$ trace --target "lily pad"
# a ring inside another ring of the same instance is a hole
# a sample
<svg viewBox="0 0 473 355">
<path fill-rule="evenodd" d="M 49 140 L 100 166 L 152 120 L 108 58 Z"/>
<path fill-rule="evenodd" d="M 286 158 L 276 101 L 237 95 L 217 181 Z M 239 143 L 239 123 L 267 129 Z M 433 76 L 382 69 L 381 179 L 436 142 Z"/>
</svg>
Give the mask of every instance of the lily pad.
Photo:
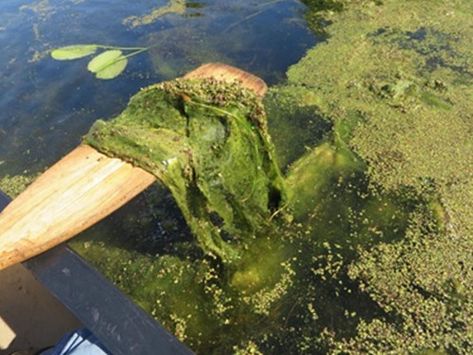
<svg viewBox="0 0 473 355">
<path fill-rule="evenodd" d="M 96 77 L 100 79 L 112 79 L 118 76 L 126 68 L 128 61 L 127 59 L 120 50 L 108 50 L 93 58 L 88 64 L 88 70 L 96 74 Z"/>
<path fill-rule="evenodd" d="M 58 60 L 70 60 L 82 58 L 92 54 L 96 52 L 98 46 L 93 44 L 88 44 L 86 45 L 72 45 L 59 48 L 55 49 L 51 53 L 52 58 Z"/>
<path fill-rule="evenodd" d="M 126 67 L 128 62 L 127 58 L 123 56 L 119 57 L 117 61 L 96 73 L 96 78 L 105 80 L 112 79 L 113 79 L 122 73 Z"/>
</svg>

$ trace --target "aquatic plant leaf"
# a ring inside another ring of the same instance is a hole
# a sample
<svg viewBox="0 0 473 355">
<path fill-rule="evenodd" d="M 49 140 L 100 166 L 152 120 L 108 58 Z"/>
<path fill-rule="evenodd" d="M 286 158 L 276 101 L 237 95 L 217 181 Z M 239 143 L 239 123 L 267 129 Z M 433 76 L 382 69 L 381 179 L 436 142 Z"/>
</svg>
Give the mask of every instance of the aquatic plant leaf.
<svg viewBox="0 0 473 355">
<path fill-rule="evenodd" d="M 88 64 L 88 70 L 96 74 L 96 78 L 106 80 L 114 78 L 121 74 L 126 67 L 128 62 L 127 58 L 123 55 L 122 51 L 118 50 L 108 50 L 93 58 Z"/>
<path fill-rule="evenodd" d="M 122 73 L 126 67 L 128 63 L 128 59 L 126 57 L 122 56 L 121 55 L 114 63 L 107 66 L 103 69 L 96 73 L 96 78 L 106 80 L 113 79 Z"/>
<path fill-rule="evenodd" d="M 93 44 L 88 44 L 86 45 L 72 45 L 58 48 L 52 51 L 51 54 L 52 58 L 58 60 L 70 60 L 82 58 L 92 54 L 96 52 L 98 46 Z"/>
<path fill-rule="evenodd" d="M 93 58 L 88 64 L 87 69 L 93 73 L 97 73 L 106 67 L 114 62 L 121 56 L 122 56 L 122 51 L 120 50 L 107 50 Z"/>
</svg>

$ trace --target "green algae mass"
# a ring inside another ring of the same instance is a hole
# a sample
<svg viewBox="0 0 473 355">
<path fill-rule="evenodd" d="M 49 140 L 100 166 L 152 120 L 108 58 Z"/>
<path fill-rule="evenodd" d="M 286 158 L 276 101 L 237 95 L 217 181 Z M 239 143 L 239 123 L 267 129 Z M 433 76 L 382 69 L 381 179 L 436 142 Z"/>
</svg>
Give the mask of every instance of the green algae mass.
<svg viewBox="0 0 473 355">
<path fill-rule="evenodd" d="M 97 121 L 86 139 L 87 143 L 108 154 L 118 156 L 150 171 L 169 188 L 194 234 L 205 252 L 220 257 L 225 263 L 239 259 L 239 247 L 247 247 L 245 239 L 252 238 L 256 231 L 268 225 L 271 214 L 275 212 L 284 194 L 282 177 L 274 160 L 274 155 L 262 107 L 255 95 L 235 84 L 230 85 L 210 80 L 176 80 L 144 89 L 132 99 L 127 109 L 111 122 Z M 226 241 L 225 237 L 236 239 Z"/>
<path fill-rule="evenodd" d="M 256 97 L 240 88 L 211 82 L 171 82 L 147 88 L 133 98 L 128 108 L 113 121 L 96 123 L 86 141 L 109 155 L 120 156 L 154 173 L 174 197 L 175 207 L 166 191 L 150 192 L 154 216 L 163 220 L 171 234 L 180 230 L 166 217 L 168 209 L 179 208 L 196 239 L 180 235 L 154 253 L 116 245 L 111 236 L 104 243 L 91 236 L 76 243 L 76 248 L 160 322 L 199 353 L 358 353 L 467 354 L 473 352 L 473 234 L 473 136 L 473 28 L 470 23 L 473 5 L 470 1 L 304 1 L 309 5 L 307 17 L 316 32 L 322 28 L 328 37 L 288 71 L 287 83 L 271 88 L 264 101 L 268 119 Z"/>
</svg>

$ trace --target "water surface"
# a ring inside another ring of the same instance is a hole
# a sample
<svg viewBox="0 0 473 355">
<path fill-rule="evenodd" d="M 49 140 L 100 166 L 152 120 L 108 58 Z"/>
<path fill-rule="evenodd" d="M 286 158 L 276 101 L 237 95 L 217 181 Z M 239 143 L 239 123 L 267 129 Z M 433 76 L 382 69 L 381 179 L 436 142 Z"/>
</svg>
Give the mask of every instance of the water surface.
<svg viewBox="0 0 473 355">
<path fill-rule="evenodd" d="M 143 16 L 168 3 L 164 0 L 154 0 L 109 2 L 97 0 L 5 0 L 0 5 L 0 41 L 2 48 L 0 55 L 0 91 L 0 176 L 37 173 L 54 162 L 78 144 L 93 122 L 99 118 L 107 118 L 117 114 L 125 107 L 130 97 L 141 88 L 150 84 L 179 76 L 205 62 L 216 61 L 232 64 L 261 76 L 270 84 L 284 79 L 284 74 L 288 66 L 295 63 L 317 39 L 308 30 L 303 19 L 304 6 L 297 1 L 249 1 L 212 0 L 188 2 L 188 7 L 183 14 L 168 14 L 147 25 L 132 27 L 124 20 L 133 16 Z M 48 51 L 59 46 L 81 43 L 96 43 L 123 46 L 155 46 L 153 50 L 131 60 L 124 74 L 111 81 L 96 80 L 86 69 L 87 59 L 68 62 L 56 62 L 49 57 Z"/>
</svg>

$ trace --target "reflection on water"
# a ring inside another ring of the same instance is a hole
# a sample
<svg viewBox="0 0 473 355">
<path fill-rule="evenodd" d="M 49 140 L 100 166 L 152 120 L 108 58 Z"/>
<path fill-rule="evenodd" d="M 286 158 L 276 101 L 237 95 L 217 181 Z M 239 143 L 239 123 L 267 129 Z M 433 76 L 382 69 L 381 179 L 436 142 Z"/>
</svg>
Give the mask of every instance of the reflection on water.
<svg viewBox="0 0 473 355">
<path fill-rule="evenodd" d="M 306 28 L 303 19 L 303 5 L 292 0 L 262 2 L 252 1 L 211 0 L 188 2 L 184 14 L 167 13 L 148 24 L 132 27 L 124 20 L 131 17 L 143 17 L 168 4 L 166 0 L 146 1 L 122 1 L 113 3 L 96 0 L 37 0 L 32 2 L 9 0 L 0 3 L 0 41 L 2 48 L 0 55 L 1 95 L 0 102 L 0 176 L 39 172 L 50 165 L 79 143 L 81 137 L 96 119 L 115 115 L 124 108 L 130 96 L 140 88 L 153 83 L 178 76 L 204 62 L 219 61 L 235 65 L 258 74 L 271 83 L 281 80 L 287 67 L 297 61 L 316 40 Z M 152 51 L 133 59 L 122 76 L 110 82 L 98 81 L 85 70 L 86 62 L 54 62 L 48 55 L 49 50 L 60 46 L 81 43 L 100 43 L 124 46 L 156 46 Z"/>
</svg>

